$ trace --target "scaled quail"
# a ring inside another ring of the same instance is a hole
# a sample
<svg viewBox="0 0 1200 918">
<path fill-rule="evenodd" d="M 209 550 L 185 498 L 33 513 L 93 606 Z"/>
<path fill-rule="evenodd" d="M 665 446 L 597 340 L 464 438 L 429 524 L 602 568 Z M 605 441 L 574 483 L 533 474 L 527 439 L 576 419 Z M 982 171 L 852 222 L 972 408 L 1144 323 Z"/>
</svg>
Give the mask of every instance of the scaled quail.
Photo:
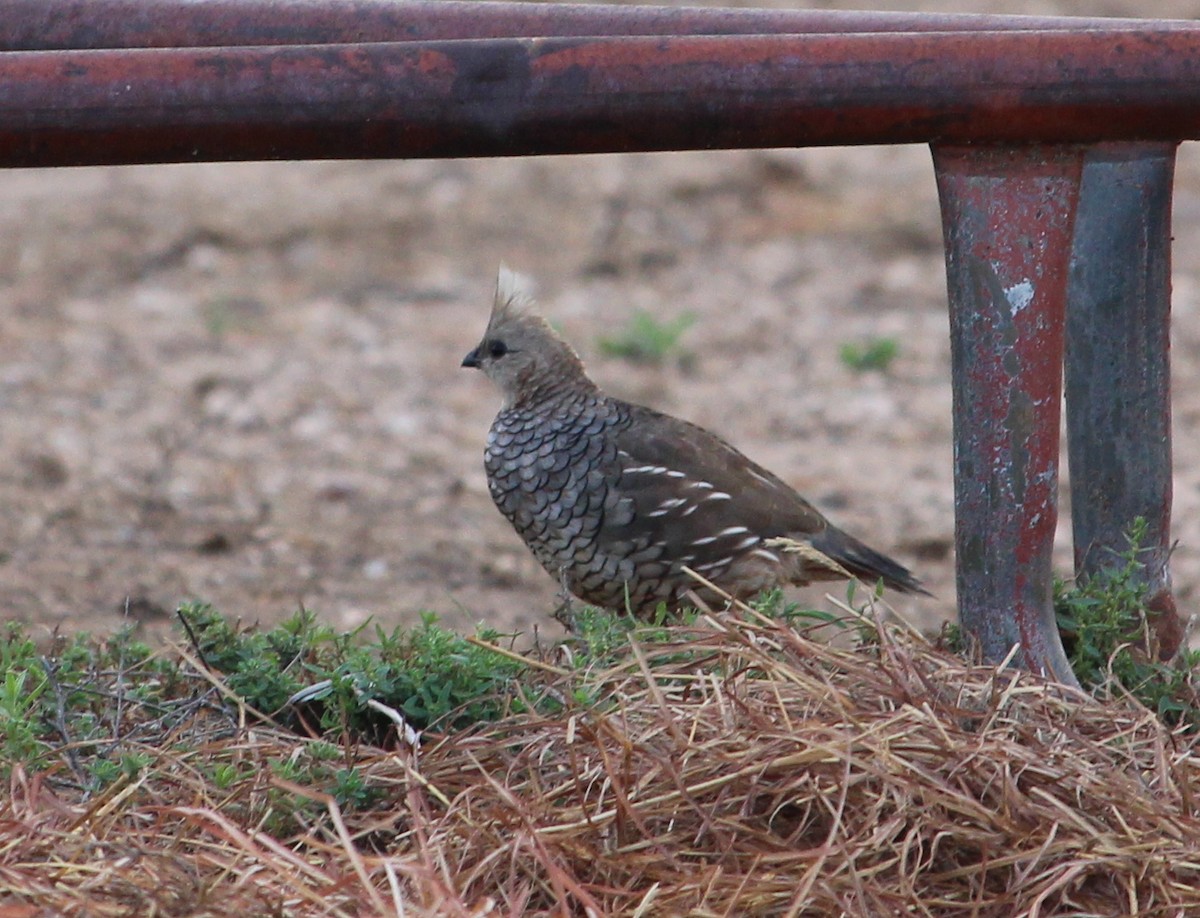
<svg viewBox="0 0 1200 918">
<path fill-rule="evenodd" d="M 688 567 L 734 597 L 748 600 L 768 588 L 855 576 L 905 592 L 925 592 L 909 570 L 836 528 L 792 488 L 719 437 L 691 423 L 605 395 L 588 377 L 579 356 L 532 308 L 534 303 L 520 288 L 520 277 L 501 267 L 491 317 L 481 343 L 464 358 L 461 366 L 479 369 L 499 387 L 504 401 L 487 438 L 485 465 L 491 497 L 546 570 L 568 591 L 588 603 L 645 616 L 663 602 L 672 609 L 689 604 L 689 591 L 708 603 L 721 601 L 684 570 Z"/>
</svg>

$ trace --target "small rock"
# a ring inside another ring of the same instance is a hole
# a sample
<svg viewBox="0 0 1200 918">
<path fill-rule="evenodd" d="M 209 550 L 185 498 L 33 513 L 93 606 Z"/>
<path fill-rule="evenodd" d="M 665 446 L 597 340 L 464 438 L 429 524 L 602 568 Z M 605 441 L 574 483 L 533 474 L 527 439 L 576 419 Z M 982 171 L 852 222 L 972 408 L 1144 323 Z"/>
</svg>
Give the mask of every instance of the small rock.
<svg viewBox="0 0 1200 918">
<path fill-rule="evenodd" d="M 206 555 L 228 554 L 233 548 L 233 544 L 228 535 L 222 532 L 215 532 L 202 539 L 194 548 L 198 553 Z"/>
<path fill-rule="evenodd" d="M 363 575 L 366 579 L 377 581 L 385 579 L 387 577 L 389 570 L 387 561 L 382 558 L 377 558 L 366 562 L 362 568 Z"/>
<path fill-rule="evenodd" d="M 38 452 L 24 454 L 19 458 L 24 471 L 23 477 L 26 484 L 35 487 L 50 490 L 56 489 L 64 485 L 70 476 L 65 463 L 56 455 Z"/>
</svg>

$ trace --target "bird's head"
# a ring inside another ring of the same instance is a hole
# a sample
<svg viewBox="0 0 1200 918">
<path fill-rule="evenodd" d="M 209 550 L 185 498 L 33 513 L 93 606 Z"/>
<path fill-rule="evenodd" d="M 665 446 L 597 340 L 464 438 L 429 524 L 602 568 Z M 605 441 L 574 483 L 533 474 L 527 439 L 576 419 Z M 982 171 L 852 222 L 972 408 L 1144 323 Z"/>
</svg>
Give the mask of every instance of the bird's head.
<svg viewBox="0 0 1200 918">
<path fill-rule="evenodd" d="M 572 347 L 554 331 L 545 319 L 533 312 L 534 302 L 526 291 L 523 278 L 502 265 L 499 271 L 491 316 L 482 340 L 462 361 L 462 366 L 480 369 L 501 391 L 506 408 L 530 399 L 550 397 L 569 387 L 592 386 L 585 374 L 582 362 Z"/>
</svg>

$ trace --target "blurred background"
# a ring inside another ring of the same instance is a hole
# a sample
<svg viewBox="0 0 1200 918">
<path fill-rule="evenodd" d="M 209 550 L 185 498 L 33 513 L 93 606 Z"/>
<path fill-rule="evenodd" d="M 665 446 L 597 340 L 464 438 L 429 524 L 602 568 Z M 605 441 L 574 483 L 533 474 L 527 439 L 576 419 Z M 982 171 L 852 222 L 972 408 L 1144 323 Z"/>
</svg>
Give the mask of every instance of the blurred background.
<svg viewBox="0 0 1200 918">
<path fill-rule="evenodd" d="M 941 234 L 929 151 L 914 146 L 420 162 L 259 163 L 4 172 L 0 187 L 0 617 L 54 627 L 108 631 L 131 619 L 161 633 L 181 600 L 199 598 L 244 621 L 273 622 L 304 606 L 341 629 L 374 619 L 389 627 L 434 611 L 445 624 L 554 632 L 555 587 L 490 503 L 481 450 L 499 399 L 485 379 L 458 366 L 486 323 L 497 264 L 502 260 L 533 278 L 544 311 L 578 348 L 596 379 L 612 393 L 688 418 L 721 434 L 797 487 L 838 524 L 917 570 L 938 598 L 895 601 L 898 612 L 924 626 L 954 613 L 948 328 Z M 1189 613 L 1200 570 L 1200 157 L 1189 144 L 1181 150 L 1175 204 L 1174 326 L 1176 583 L 1181 609 Z M 1194 18 L 1200 1 L 854 1 L 786 4 L 795 7 Z M 1063 474 L 1058 569 L 1070 574 L 1069 503 Z M 797 592 L 796 599 L 824 606 L 827 587 Z"/>
</svg>

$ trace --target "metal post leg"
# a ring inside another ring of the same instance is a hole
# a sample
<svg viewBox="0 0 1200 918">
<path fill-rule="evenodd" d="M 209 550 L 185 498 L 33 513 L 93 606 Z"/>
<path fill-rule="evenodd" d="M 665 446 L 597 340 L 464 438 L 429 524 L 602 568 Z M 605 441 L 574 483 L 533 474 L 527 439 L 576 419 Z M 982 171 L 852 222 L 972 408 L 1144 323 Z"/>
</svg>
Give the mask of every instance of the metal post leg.
<svg viewBox="0 0 1200 918">
<path fill-rule="evenodd" d="M 1076 574 L 1086 579 L 1112 564 L 1128 546 L 1127 535 L 1135 518 L 1144 518 L 1148 529 L 1142 545 L 1149 607 L 1159 615 L 1154 623 L 1159 654 L 1165 659 L 1174 656 L 1185 636 L 1185 626 L 1177 614 L 1171 591 L 1169 568 L 1172 479 L 1170 425 L 1169 331 L 1170 309 L 1170 234 L 1172 187 L 1176 145 L 1172 143 L 1102 144 L 1090 149 L 1085 162 L 1073 245 L 1068 298 L 1065 384 Z"/>
<path fill-rule="evenodd" d="M 1057 517 L 1056 495 L 1065 310 L 1071 240 L 1085 148 L 1074 146 L 981 147 L 933 147 L 941 205 L 947 264 L 954 388 L 957 587 L 961 622 L 980 642 L 986 660 L 999 661 L 1018 645 L 1017 664 L 1065 683 L 1076 684 L 1064 653 L 1052 609 L 1052 553 Z"/>
</svg>

